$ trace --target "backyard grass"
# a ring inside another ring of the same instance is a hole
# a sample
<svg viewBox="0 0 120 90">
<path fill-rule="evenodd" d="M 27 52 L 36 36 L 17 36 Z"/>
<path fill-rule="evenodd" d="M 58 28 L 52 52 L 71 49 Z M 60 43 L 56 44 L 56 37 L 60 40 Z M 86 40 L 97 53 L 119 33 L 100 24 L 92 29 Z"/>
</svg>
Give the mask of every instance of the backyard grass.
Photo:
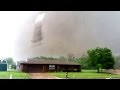
<svg viewBox="0 0 120 90">
<path fill-rule="evenodd" d="M 17 71 L 13 70 L 15 71 L 0 71 L 0 79 L 9 79 L 10 77 L 10 75 L 12 75 L 12 79 L 29 79 L 30 78 L 28 74 L 26 73 L 21 72 Z"/>
<path fill-rule="evenodd" d="M 110 77 L 114 79 L 116 78 L 120 78 L 120 75 L 116 74 L 104 73 L 97 73 L 97 71 L 95 70 L 83 70 L 80 72 L 68 72 L 68 78 L 73 79 L 105 79 Z M 66 72 L 52 72 L 48 74 L 55 76 L 56 76 L 60 78 L 66 78 Z"/>
</svg>

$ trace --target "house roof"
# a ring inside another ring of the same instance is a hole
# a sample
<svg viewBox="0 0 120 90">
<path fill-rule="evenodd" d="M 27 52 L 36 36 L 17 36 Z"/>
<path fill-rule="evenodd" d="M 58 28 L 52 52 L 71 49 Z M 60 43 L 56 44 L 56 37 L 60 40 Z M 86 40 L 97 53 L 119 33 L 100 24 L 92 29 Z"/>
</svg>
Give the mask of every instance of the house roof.
<svg viewBox="0 0 120 90">
<path fill-rule="evenodd" d="M 58 65 L 56 64 L 61 65 L 81 65 L 78 63 L 70 61 L 56 60 L 48 60 L 34 59 L 28 59 L 28 61 L 21 62 L 21 64 L 53 64 Z"/>
</svg>

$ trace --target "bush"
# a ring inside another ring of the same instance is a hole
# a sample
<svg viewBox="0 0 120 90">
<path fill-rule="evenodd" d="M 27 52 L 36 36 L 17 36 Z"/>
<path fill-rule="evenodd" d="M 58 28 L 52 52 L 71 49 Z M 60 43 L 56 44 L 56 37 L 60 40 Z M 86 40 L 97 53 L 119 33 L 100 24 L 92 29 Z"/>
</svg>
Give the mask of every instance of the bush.
<svg viewBox="0 0 120 90">
<path fill-rule="evenodd" d="M 16 65 L 14 64 L 12 64 L 12 69 L 16 69 Z"/>
</svg>

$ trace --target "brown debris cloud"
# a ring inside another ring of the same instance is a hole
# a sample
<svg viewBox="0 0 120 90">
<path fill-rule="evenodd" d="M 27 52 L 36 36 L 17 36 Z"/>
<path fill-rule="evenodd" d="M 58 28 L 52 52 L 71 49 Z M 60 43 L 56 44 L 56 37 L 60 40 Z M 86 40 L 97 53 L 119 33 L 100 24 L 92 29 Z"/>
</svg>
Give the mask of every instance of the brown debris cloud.
<svg viewBox="0 0 120 90">
<path fill-rule="evenodd" d="M 90 48 L 92 48 L 100 46 L 107 46 L 113 49 L 114 52 L 116 50 L 110 42 L 112 40 L 114 40 L 114 38 L 110 38 L 112 34 L 115 32 L 111 30 L 111 34 L 110 31 L 109 33 L 107 29 L 112 29 L 108 26 L 107 28 L 107 24 L 111 22 L 112 21 L 117 22 L 111 19 L 111 21 L 109 19 L 111 18 L 106 15 L 110 15 L 108 12 L 108 14 L 104 12 L 93 12 L 73 11 L 48 11 L 50 12 L 45 12 L 46 14 L 41 25 L 41 22 L 36 24 L 38 26 L 35 26 L 34 21 L 34 20 L 39 13 L 35 14 L 29 22 L 29 24 L 20 31 L 20 34 L 18 38 L 18 42 L 17 42 L 15 51 L 16 53 L 16 58 L 17 60 L 21 60 L 27 58 L 39 56 L 65 56 L 69 53 L 74 53 L 75 56 L 80 56 L 84 53 Z M 36 42 L 36 43 L 30 42 L 32 41 L 30 40 L 36 40 Z M 104 34 L 107 33 L 108 33 L 108 35 Z M 41 42 L 39 43 L 37 43 L 37 42 Z"/>
</svg>

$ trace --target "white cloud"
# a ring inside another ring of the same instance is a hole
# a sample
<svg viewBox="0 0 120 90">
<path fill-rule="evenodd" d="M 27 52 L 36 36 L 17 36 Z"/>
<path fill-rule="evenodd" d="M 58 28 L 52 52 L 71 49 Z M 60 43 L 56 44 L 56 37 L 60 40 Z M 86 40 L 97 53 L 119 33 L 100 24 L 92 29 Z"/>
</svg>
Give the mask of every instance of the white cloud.
<svg viewBox="0 0 120 90">
<path fill-rule="evenodd" d="M 30 17 L 33 13 L 32 11 L 0 11 L 0 58 L 8 57 L 9 56 L 13 56 L 13 51 L 16 38 L 17 34 L 18 34 L 20 29 L 24 26 L 25 23 Z"/>
</svg>

